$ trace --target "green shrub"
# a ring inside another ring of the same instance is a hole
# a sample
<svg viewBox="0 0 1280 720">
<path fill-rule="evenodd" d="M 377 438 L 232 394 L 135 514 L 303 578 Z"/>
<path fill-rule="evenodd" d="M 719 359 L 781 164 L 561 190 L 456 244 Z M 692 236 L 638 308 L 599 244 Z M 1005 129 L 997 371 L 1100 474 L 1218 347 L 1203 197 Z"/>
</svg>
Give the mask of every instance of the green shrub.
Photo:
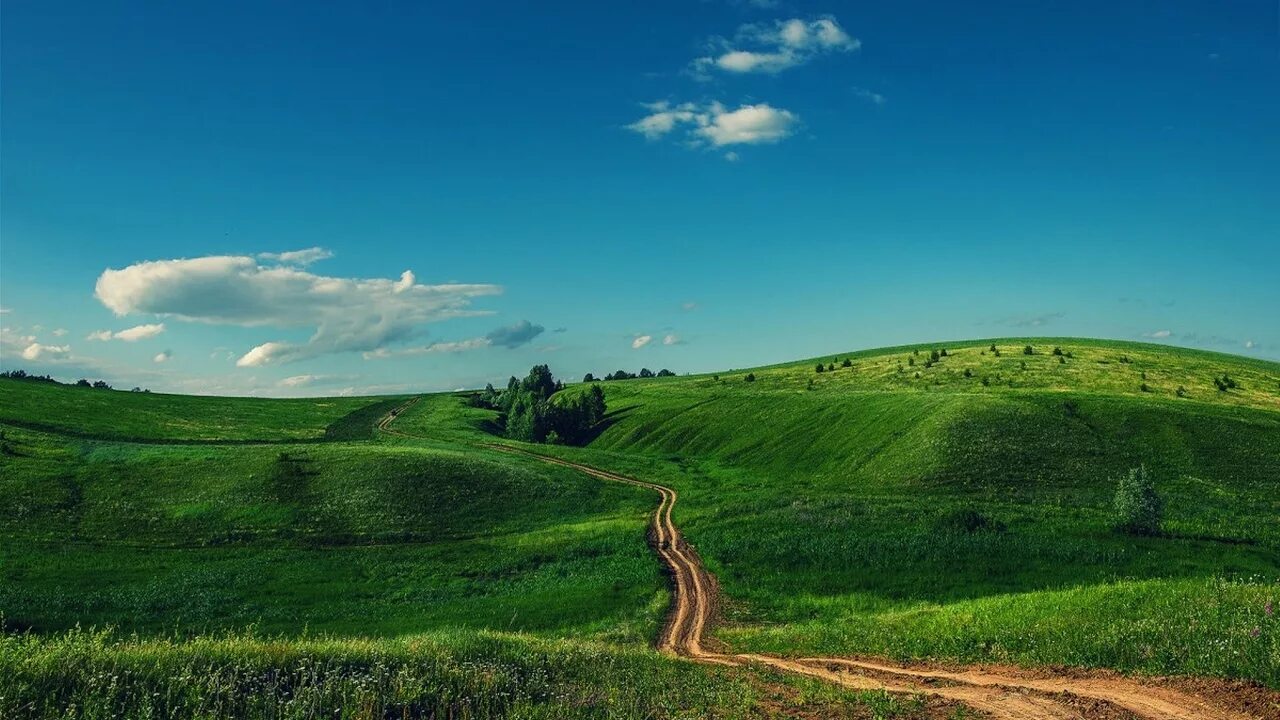
<svg viewBox="0 0 1280 720">
<path fill-rule="evenodd" d="M 1157 493 L 1152 478 L 1144 466 L 1138 466 L 1120 478 L 1114 501 L 1115 527 L 1118 531 L 1133 535 L 1154 535 L 1160 533 L 1163 511 L 1163 501 Z"/>
<path fill-rule="evenodd" d="M 974 508 L 966 507 L 953 510 L 939 517 L 935 525 L 936 529 L 943 532 L 964 533 L 969 534 L 979 532 L 1003 532 L 1006 528 L 1004 523 L 989 517 Z"/>
</svg>

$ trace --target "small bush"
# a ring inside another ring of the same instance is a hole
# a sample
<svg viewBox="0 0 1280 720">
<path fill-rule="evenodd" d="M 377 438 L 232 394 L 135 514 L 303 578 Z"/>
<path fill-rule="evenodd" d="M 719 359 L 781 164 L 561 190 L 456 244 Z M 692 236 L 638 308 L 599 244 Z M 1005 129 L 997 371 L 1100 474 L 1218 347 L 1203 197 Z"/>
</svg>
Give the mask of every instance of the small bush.
<svg viewBox="0 0 1280 720">
<path fill-rule="evenodd" d="M 756 376 L 752 373 L 748 373 L 743 380 L 746 382 L 755 382 Z"/>
<path fill-rule="evenodd" d="M 1120 478 L 1113 504 L 1116 530 L 1131 535 L 1157 535 L 1160 531 L 1163 512 L 1163 502 L 1155 489 L 1153 480 L 1144 466 L 1138 466 Z"/>
<path fill-rule="evenodd" d="M 1060 358 L 1063 354 L 1063 352 L 1060 347 L 1054 347 L 1052 354 L 1055 356 L 1059 356 Z"/>
<path fill-rule="evenodd" d="M 1142 383 L 1139 388 L 1141 392 L 1147 393 L 1151 392 L 1151 388 L 1149 387 L 1147 383 Z"/>
<path fill-rule="evenodd" d="M 1023 350 L 1023 355 L 1034 355 L 1034 350 L 1031 345 L 1026 345 Z"/>
<path fill-rule="evenodd" d="M 843 367 L 847 368 L 852 367 L 852 363 L 851 359 L 847 358 L 845 358 L 842 363 L 842 367 Z"/>
<path fill-rule="evenodd" d="M 814 370 L 818 373 L 824 373 L 826 369 L 822 363 L 817 363 Z"/>
<path fill-rule="evenodd" d="M 1180 385 L 1176 391 L 1176 395 L 1181 398 L 1187 396 L 1187 391 L 1185 387 Z"/>
<path fill-rule="evenodd" d="M 970 534 L 978 532 L 1003 532 L 1006 528 L 1005 523 L 995 520 L 972 508 L 961 508 L 946 513 L 938 519 L 935 526 L 938 531 Z"/>
</svg>

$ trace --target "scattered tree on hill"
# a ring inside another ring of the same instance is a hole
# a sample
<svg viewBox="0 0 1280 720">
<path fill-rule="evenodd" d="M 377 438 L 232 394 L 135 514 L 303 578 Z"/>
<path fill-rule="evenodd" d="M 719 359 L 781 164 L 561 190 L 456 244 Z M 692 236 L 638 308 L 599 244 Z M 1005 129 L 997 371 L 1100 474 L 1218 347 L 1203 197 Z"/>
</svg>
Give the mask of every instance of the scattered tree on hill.
<svg viewBox="0 0 1280 720">
<path fill-rule="evenodd" d="M 1023 355 L 1034 355 L 1034 348 L 1030 345 L 1026 345 L 1023 350 Z"/>
<path fill-rule="evenodd" d="M 935 349 L 930 352 L 929 359 L 935 362 L 939 360 L 940 356 L 939 351 Z"/>
<path fill-rule="evenodd" d="M 1238 388 L 1237 382 L 1232 378 L 1230 378 L 1228 374 L 1224 373 L 1221 377 L 1214 377 L 1213 381 L 1219 392 L 1225 392 L 1230 389 L 1234 389 Z"/>
<path fill-rule="evenodd" d="M 1118 531 L 1133 535 L 1154 535 L 1160 533 L 1163 511 L 1163 502 L 1155 489 L 1154 482 L 1144 466 L 1138 466 L 1120 478 L 1113 504 L 1115 526 Z"/>
<path fill-rule="evenodd" d="M 755 382 L 756 376 L 752 373 L 748 373 L 743 380 L 746 382 Z"/>
<path fill-rule="evenodd" d="M 720 380 L 720 376 L 717 374 L 715 375 L 713 375 L 713 380 L 714 382 L 718 382 Z"/>
<path fill-rule="evenodd" d="M 990 345 L 989 350 L 994 353 L 998 353 L 998 349 L 994 343 Z"/>
<path fill-rule="evenodd" d="M 589 372 L 585 374 L 582 382 L 587 383 L 594 382 L 596 377 L 591 373 Z"/>
<path fill-rule="evenodd" d="M 939 353 L 941 357 L 946 357 L 948 356 L 948 352 L 946 348 L 942 348 Z"/>
<path fill-rule="evenodd" d="M 654 377 L 654 373 L 647 368 L 642 368 L 639 373 L 639 378 L 650 378 Z"/>
<path fill-rule="evenodd" d="M 1147 383 L 1143 382 L 1140 386 L 1140 391 L 1146 393 L 1151 392 L 1151 390 Z"/>
<path fill-rule="evenodd" d="M 669 370 L 664 368 L 657 372 L 656 377 L 675 377 L 675 373 Z"/>
<path fill-rule="evenodd" d="M 81 378 L 75 384 L 76 387 L 81 387 L 88 388 L 92 387 L 91 383 L 87 379 Z"/>
<path fill-rule="evenodd" d="M 815 369 L 817 373 L 824 373 L 826 369 L 824 365 L 820 362 L 816 364 Z"/>
<path fill-rule="evenodd" d="M 852 363 L 851 359 L 847 358 L 845 358 L 842 363 L 842 367 L 847 368 L 848 368 L 852 367 Z"/>
<path fill-rule="evenodd" d="M 830 363 L 827 368 L 828 372 L 834 372 L 836 368 L 835 363 Z"/>
<path fill-rule="evenodd" d="M 1066 358 L 1063 356 L 1059 356 L 1058 359 L 1059 364 L 1066 364 Z"/>
<path fill-rule="evenodd" d="M 914 367 L 915 363 L 915 360 L 913 356 L 909 356 L 908 359 L 908 365 L 912 367 Z"/>
<path fill-rule="evenodd" d="M 0 372 L 0 378 L 7 378 L 17 380 L 32 382 L 43 382 L 55 384 L 62 384 L 47 374 L 42 376 L 29 374 L 25 371 L 20 369 L 16 369 L 11 371 Z"/>
<path fill-rule="evenodd" d="M 967 368 L 966 368 L 963 373 L 965 378 L 970 378 L 972 377 L 972 373 L 971 369 Z"/>
<path fill-rule="evenodd" d="M 636 374 L 623 370 L 618 370 L 613 373 L 607 374 L 604 379 L 606 381 L 625 380 L 637 378 Z"/>
<path fill-rule="evenodd" d="M 1052 352 L 1053 356 L 1062 356 L 1063 352 L 1060 347 L 1055 346 Z"/>
</svg>

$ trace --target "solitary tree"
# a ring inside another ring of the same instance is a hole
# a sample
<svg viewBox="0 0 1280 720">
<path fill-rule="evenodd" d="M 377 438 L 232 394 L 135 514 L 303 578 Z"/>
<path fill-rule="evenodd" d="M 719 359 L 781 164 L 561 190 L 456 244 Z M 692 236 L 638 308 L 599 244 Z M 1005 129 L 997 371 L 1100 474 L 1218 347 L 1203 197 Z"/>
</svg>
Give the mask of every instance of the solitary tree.
<svg viewBox="0 0 1280 720">
<path fill-rule="evenodd" d="M 745 376 L 744 380 L 747 382 L 754 382 L 756 379 L 754 373 L 749 373 Z"/>
<path fill-rule="evenodd" d="M 1163 503 L 1154 486 L 1154 482 L 1144 466 L 1130 469 L 1119 481 L 1114 501 L 1115 526 L 1118 531 L 1134 535 L 1154 535 L 1159 533 L 1163 514 Z"/>
<path fill-rule="evenodd" d="M 825 367 L 822 363 L 817 363 L 815 369 L 817 373 L 821 373 L 825 372 L 826 368 Z"/>
<path fill-rule="evenodd" d="M 1023 350 L 1023 355 L 1034 355 L 1034 350 L 1031 345 L 1026 345 Z"/>
<path fill-rule="evenodd" d="M 592 373 L 589 372 L 584 375 L 583 382 L 585 383 L 594 382 L 595 379 Z"/>
</svg>

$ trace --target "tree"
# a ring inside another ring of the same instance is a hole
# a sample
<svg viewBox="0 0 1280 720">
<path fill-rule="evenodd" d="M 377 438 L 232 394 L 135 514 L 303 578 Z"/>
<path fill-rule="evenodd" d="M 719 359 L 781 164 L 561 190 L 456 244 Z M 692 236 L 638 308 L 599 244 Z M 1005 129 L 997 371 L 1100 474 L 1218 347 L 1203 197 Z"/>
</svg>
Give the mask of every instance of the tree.
<svg viewBox="0 0 1280 720">
<path fill-rule="evenodd" d="M 582 382 L 587 383 L 594 382 L 595 379 L 592 373 L 589 372 L 585 374 Z"/>
<path fill-rule="evenodd" d="M 745 382 L 755 382 L 756 378 L 754 373 L 749 373 L 744 378 Z"/>
<path fill-rule="evenodd" d="M 989 350 L 994 353 L 998 353 L 998 349 L 994 343 L 990 345 Z"/>
<path fill-rule="evenodd" d="M 1031 345 L 1026 345 L 1023 350 L 1023 355 L 1034 355 L 1034 350 Z"/>
<path fill-rule="evenodd" d="M 964 377 L 968 378 L 972 377 L 972 372 L 970 368 L 966 368 L 964 371 Z"/>
<path fill-rule="evenodd" d="M 83 378 L 78 380 L 75 384 L 76 387 L 86 387 L 84 388 L 92 387 L 91 383 L 86 379 Z"/>
<path fill-rule="evenodd" d="M 674 377 L 676 374 L 668 369 L 663 368 L 656 375 L 656 377 Z"/>
<path fill-rule="evenodd" d="M 929 360 L 934 362 L 938 361 L 940 356 L 939 351 L 935 349 L 930 352 Z"/>
<path fill-rule="evenodd" d="M 1063 352 L 1060 347 L 1054 347 L 1052 354 L 1056 356 L 1062 356 Z"/>
<path fill-rule="evenodd" d="M 847 368 L 848 368 L 852 367 L 852 363 L 851 359 L 847 358 L 845 358 L 842 363 L 842 367 Z"/>
<path fill-rule="evenodd" d="M 1151 477 L 1144 465 L 1129 470 L 1127 474 L 1120 478 L 1113 504 L 1115 527 L 1118 531 L 1133 535 L 1154 535 L 1160 533 L 1163 511 L 1163 502 L 1156 490 Z"/>
<path fill-rule="evenodd" d="M 824 373 L 826 369 L 823 363 L 820 362 L 816 364 L 815 369 L 817 373 Z"/>
<path fill-rule="evenodd" d="M 915 363 L 915 361 L 914 356 L 909 356 L 908 359 L 908 365 L 914 367 Z"/>
<path fill-rule="evenodd" d="M 832 363 L 828 365 L 827 370 L 829 372 L 834 372 L 835 370 L 835 365 L 836 364 Z"/>
<path fill-rule="evenodd" d="M 948 352 L 946 348 L 942 348 L 940 351 L 940 356 L 942 357 L 946 357 L 948 356 Z"/>
<path fill-rule="evenodd" d="M 647 368 L 641 368 L 639 375 L 640 378 L 650 378 L 654 377 L 654 373 Z"/>
</svg>

